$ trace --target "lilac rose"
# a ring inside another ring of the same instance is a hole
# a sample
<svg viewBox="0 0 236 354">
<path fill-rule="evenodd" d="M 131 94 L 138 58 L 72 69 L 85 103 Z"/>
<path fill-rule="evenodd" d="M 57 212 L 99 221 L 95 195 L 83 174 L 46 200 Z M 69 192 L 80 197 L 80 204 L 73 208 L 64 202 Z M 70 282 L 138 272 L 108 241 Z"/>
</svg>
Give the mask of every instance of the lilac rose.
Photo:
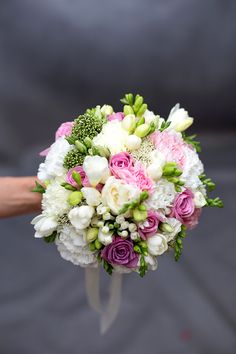
<svg viewBox="0 0 236 354">
<path fill-rule="evenodd" d="M 157 233 L 158 227 L 160 221 L 164 221 L 163 219 L 158 213 L 151 210 L 148 210 L 148 215 L 146 220 L 138 225 L 138 230 L 140 237 L 144 240 L 148 239 L 148 238 L 153 236 Z"/>
<path fill-rule="evenodd" d="M 174 202 L 173 208 L 172 208 L 170 216 L 175 218 L 185 225 L 188 226 L 188 222 L 193 214 L 194 214 L 195 210 L 194 199 L 193 201 L 194 196 L 192 192 L 188 189 L 186 189 L 186 190 L 177 196 Z"/>
<path fill-rule="evenodd" d="M 56 132 L 55 137 L 57 139 L 63 136 L 69 136 L 71 134 L 73 125 L 73 122 L 65 122 L 61 124 L 59 128 L 58 128 Z"/>
<path fill-rule="evenodd" d="M 77 183 L 74 180 L 72 176 L 72 174 L 74 171 L 80 174 L 81 178 L 81 182 L 84 187 L 89 187 L 90 185 L 88 178 L 86 175 L 82 166 L 77 166 L 75 167 L 70 169 L 67 174 L 66 181 L 68 183 L 75 187 L 78 187 Z"/>
<path fill-rule="evenodd" d="M 106 260 L 109 263 L 115 265 L 119 265 L 124 266 L 130 268 L 136 268 L 138 263 L 139 258 L 138 254 L 134 252 L 134 246 L 132 241 L 126 239 L 122 239 L 122 238 L 117 236 L 113 239 L 112 243 L 111 243 L 104 248 L 101 253 L 102 258 Z"/>
<path fill-rule="evenodd" d="M 111 121 L 116 120 L 121 121 L 123 120 L 125 115 L 124 114 L 123 112 L 116 112 L 118 113 L 114 113 L 110 115 L 107 117 L 108 121 Z"/>
</svg>

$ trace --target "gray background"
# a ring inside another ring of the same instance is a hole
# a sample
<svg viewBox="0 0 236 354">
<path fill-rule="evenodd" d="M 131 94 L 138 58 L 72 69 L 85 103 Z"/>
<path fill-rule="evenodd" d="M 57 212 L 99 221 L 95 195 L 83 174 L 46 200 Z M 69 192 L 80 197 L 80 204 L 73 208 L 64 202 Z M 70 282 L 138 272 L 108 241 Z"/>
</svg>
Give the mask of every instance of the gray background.
<svg viewBox="0 0 236 354">
<path fill-rule="evenodd" d="M 33 231 L 29 223 L 32 216 L 22 217 L 0 221 L 1 240 L 0 255 L 0 354 L 82 354 L 86 353 L 163 354 L 234 354 L 236 350 L 235 327 L 236 323 L 235 249 L 236 128 L 235 123 L 235 40 L 236 28 L 235 24 L 236 2 L 228 0 L 157 0 L 153 1 L 67 0 L 0 0 L 0 175 L 30 175 L 35 173 L 39 161 L 38 152 L 50 144 L 56 127 L 63 121 L 71 120 L 86 108 L 101 103 L 112 103 L 118 110 L 120 97 L 127 91 L 138 92 L 146 97 L 147 103 L 165 117 L 176 102 L 180 102 L 195 118 L 194 131 L 198 131 L 203 147 L 201 157 L 206 166 L 206 171 L 218 184 L 217 192 L 225 202 L 224 210 L 204 210 L 200 226 L 185 239 L 184 255 L 177 265 L 171 255 L 160 257 L 159 270 L 148 274 L 142 281 L 135 275 L 125 277 L 121 310 L 116 322 L 106 336 L 100 337 L 97 316 L 87 306 L 83 281 L 83 271 L 62 260 L 54 247 L 33 239 Z"/>
</svg>

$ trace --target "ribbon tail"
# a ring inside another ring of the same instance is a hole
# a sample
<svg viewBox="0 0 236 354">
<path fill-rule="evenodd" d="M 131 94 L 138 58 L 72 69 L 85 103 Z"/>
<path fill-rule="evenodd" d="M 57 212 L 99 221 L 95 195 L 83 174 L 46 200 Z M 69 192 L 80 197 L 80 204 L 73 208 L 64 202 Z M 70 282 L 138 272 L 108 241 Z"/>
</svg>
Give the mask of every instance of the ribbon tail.
<svg viewBox="0 0 236 354">
<path fill-rule="evenodd" d="M 101 333 L 104 334 L 110 327 L 116 318 L 119 310 L 121 301 L 122 279 L 122 274 L 117 273 L 113 273 L 111 279 L 110 287 L 109 292 L 109 298 L 107 306 L 101 316 Z"/>
<path fill-rule="evenodd" d="M 101 309 L 100 290 L 100 271 L 99 267 L 97 268 L 85 268 L 85 283 L 87 295 L 87 299 L 89 304 L 91 308 L 95 310 L 96 312 L 101 313 Z"/>
</svg>

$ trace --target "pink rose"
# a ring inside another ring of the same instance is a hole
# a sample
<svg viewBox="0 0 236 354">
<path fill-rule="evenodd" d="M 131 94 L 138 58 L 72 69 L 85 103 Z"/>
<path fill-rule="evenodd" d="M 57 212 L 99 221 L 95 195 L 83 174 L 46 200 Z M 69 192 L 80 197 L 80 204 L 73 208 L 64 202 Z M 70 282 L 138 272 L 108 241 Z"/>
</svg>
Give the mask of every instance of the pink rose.
<svg viewBox="0 0 236 354">
<path fill-rule="evenodd" d="M 114 113 L 110 115 L 107 117 L 108 121 L 111 121 L 116 120 L 121 121 L 123 120 L 125 115 L 124 114 L 123 112 L 116 112 L 118 113 Z"/>
<path fill-rule="evenodd" d="M 185 190 L 185 191 L 178 195 L 175 199 L 174 203 L 170 216 L 175 218 L 179 220 L 182 223 L 187 226 L 192 223 L 191 218 L 195 211 L 195 207 L 193 199 L 193 193 L 188 189 Z"/>
<path fill-rule="evenodd" d="M 121 152 L 114 155 L 110 158 L 109 165 L 110 170 L 112 174 L 113 175 L 118 178 L 124 179 L 125 175 L 130 174 L 132 175 L 133 165 L 134 167 L 134 162 L 132 157 L 129 153 L 125 152 Z"/>
<path fill-rule="evenodd" d="M 202 208 L 195 208 L 195 209 L 192 215 L 189 217 L 185 219 L 185 225 L 186 225 L 188 229 L 193 229 L 198 223 L 199 218 L 202 210 Z"/>
<path fill-rule="evenodd" d="M 155 235 L 157 233 L 158 227 L 160 221 L 164 221 L 163 219 L 158 213 L 151 210 L 148 210 L 148 215 L 146 220 L 138 225 L 138 230 L 140 237 L 144 240 L 145 240 L 150 237 Z"/>
<path fill-rule="evenodd" d="M 75 187 L 77 187 L 78 186 L 76 182 L 74 180 L 72 176 L 72 174 L 74 171 L 80 174 L 81 178 L 82 185 L 85 187 L 89 187 L 90 185 L 89 181 L 84 171 L 82 166 L 77 166 L 75 167 L 70 169 L 67 174 L 66 181 L 68 183 Z"/>
<path fill-rule="evenodd" d="M 61 137 L 64 136 L 69 136 L 71 134 L 73 125 L 73 122 L 65 122 L 64 124 L 63 122 L 57 130 L 55 134 L 55 136 L 56 140 Z"/>
</svg>

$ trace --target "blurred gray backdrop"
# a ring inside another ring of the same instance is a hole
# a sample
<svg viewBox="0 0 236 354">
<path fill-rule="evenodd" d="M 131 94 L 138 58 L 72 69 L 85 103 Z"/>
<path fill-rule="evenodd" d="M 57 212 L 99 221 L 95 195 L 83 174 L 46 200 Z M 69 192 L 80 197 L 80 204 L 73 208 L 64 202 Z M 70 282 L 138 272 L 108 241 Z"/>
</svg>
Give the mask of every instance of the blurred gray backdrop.
<svg viewBox="0 0 236 354">
<path fill-rule="evenodd" d="M 33 238 L 33 231 L 29 223 L 31 216 L 0 221 L 0 354 L 91 354 L 95 353 L 130 354 L 236 354 L 236 335 L 235 234 L 236 143 L 235 70 L 236 2 L 232 0 L 122 0 L 118 1 L 72 0 L 0 0 L 0 175 L 35 175 L 39 161 L 38 152 L 50 144 L 56 128 L 61 122 L 73 119 L 86 108 L 97 104 L 110 103 L 119 110 L 119 100 L 125 92 L 141 93 L 154 110 L 165 116 L 176 102 L 180 102 L 195 119 L 194 130 L 198 132 L 203 146 L 201 157 L 206 166 L 206 171 L 218 184 L 217 192 L 225 202 L 224 210 L 205 210 L 199 226 L 185 241 L 183 258 L 176 265 L 171 255 L 161 257 L 158 272 L 149 273 L 142 281 L 135 275 L 125 277 L 121 311 L 112 329 L 102 338 L 99 333 L 97 316 L 87 306 L 83 281 L 83 270 L 61 260 L 55 248 Z"/>
</svg>

